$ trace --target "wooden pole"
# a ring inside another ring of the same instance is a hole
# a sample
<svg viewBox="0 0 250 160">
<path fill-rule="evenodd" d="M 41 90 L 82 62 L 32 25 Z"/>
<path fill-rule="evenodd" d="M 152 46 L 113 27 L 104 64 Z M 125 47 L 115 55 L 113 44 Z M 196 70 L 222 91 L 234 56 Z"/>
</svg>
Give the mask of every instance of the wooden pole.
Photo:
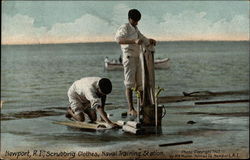
<svg viewBox="0 0 250 160">
<path fill-rule="evenodd" d="M 249 99 L 244 99 L 246 100 L 232 100 L 218 101 L 209 101 L 199 102 L 195 102 L 195 105 L 199 105 L 212 104 L 217 104 L 232 103 L 240 103 L 249 102 Z"/>
<path fill-rule="evenodd" d="M 158 124 L 158 108 L 157 95 L 155 98 L 155 125 L 157 128 Z"/>
<path fill-rule="evenodd" d="M 137 122 L 140 123 L 140 97 L 137 96 Z"/>
<path fill-rule="evenodd" d="M 181 142 L 171 143 L 164 144 L 160 144 L 159 147 L 172 146 L 176 145 L 189 144 L 193 143 L 193 141 L 185 141 Z"/>
</svg>

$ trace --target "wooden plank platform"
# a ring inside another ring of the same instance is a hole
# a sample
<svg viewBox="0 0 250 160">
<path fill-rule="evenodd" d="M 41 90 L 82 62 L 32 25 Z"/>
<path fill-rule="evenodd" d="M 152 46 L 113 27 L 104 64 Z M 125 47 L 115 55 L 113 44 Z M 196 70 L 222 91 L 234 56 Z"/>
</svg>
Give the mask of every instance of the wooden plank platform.
<svg viewBox="0 0 250 160">
<path fill-rule="evenodd" d="M 158 103 L 171 103 L 176 102 L 189 101 L 193 101 L 198 100 L 209 99 L 206 97 L 197 97 L 181 96 L 166 96 L 164 97 L 159 97 L 158 99 Z"/>
<path fill-rule="evenodd" d="M 56 121 L 52 123 L 66 126 L 80 129 L 95 130 L 104 130 L 113 129 L 109 127 L 108 127 L 106 123 L 105 122 L 101 122 L 89 123 L 85 122 L 71 121 Z"/>
<path fill-rule="evenodd" d="M 183 92 L 183 96 L 163 96 L 158 98 L 158 102 L 161 103 L 171 103 L 176 102 L 189 101 L 204 100 L 209 99 L 213 97 L 221 96 L 234 95 L 249 95 L 249 91 L 247 90 L 243 91 L 228 91 L 220 92 L 202 91 L 193 92 L 189 93 Z"/>
<path fill-rule="evenodd" d="M 243 103 L 248 102 L 249 104 L 249 99 L 245 99 L 243 100 L 231 100 L 217 101 L 209 101 L 199 102 L 195 102 L 195 105 L 200 105 L 213 104 L 217 104 L 232 103 Z"/>
</svg>

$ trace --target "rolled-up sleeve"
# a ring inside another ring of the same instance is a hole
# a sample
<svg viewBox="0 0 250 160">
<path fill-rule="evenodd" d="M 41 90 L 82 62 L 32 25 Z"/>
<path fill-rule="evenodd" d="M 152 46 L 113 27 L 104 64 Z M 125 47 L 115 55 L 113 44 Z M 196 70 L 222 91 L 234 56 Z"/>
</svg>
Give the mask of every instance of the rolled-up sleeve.
<svg viewBox="0 0 250 160">
<path fill-rule="evenodd" d="M 120 27 L 119 28 L 116 33 L 115 37 L 115 41 L 120 42 L 118 41 L 122 38 L 126 38 L 127 32 L 128 32 L 126 26 L 127 25 L 123 25 Z"/>
<path fill-rule="evenodd" d="M 86 91 L 85 94 L 86 99 L 90 101 L 91 107 L 92 109 L 96 109 L 98 106 L 102 106 L 101 98 L 98 97 L 95 92 L 94 89 L 90 89 Z"/>
</svg>

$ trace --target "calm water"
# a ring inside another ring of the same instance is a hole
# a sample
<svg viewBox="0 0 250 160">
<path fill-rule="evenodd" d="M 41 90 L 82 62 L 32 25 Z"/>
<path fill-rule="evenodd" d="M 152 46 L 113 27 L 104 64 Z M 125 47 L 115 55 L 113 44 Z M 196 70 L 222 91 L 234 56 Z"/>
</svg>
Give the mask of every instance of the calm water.
<svg viewBox="0 0 250 160">
<path fill-rule="evenodd" d="M 113 83 L 114 89 L 108 100 L 110 102 L 124 105 L 125 99 L 123 93 L 123 73 L 118 71 L 114 72 L 104 72 L 103 59 L 107 56 L 111 58 L 118 58 L 121 52 L 119 46 L 114 43 L 99 43 L 95 44 L 77 44 L 55 45 L 12 46 L 3 46 L 1 58 L 1 99 L 7 102 L 5 105 L 6 110 L 10 109 L 27 110 L 45 107 L 63 106 L 67 104 L 67 90 L 74 81 L 87 76 L 92 76 L 109 77 Z M 162 58 L 167 57 L 171 59 L 171 68 L 168 70 L 156 70 L 156 84 L 168 91 L 162 94 L 178 94 L 184 91 L 209 90 L 213 91 L 240 90 L 249 88 L 249 63 L 248 42 L 160 42 L 156 49 L 156 57 Z"/>
<path fill-rule="evenodd" d="M 107 110 L 111 112 L 125 111 L 126 105 L 124 94 L 123 75 L 122 71 L 104 71 L 104 66 L 103 61 L 106 56 L 110 58 L 118 58 L 121 52 L 119 45 L 115 43 L 91 43 L 88 44 L 37 45 L 19 46 L 2 46 L 1 59 L 1 100 L 5 101 L 2 114 L 16 113 L 22 111 L 29 111 L 42 110 L 55 107 L 64 107 L 68 104 L 67 91 L 70 86 L 74 81 L 87 76 L 97 76 L 110 78 L 113 84 L 113 91 L 106 101 L 112 104 L 114 108 L 107 106 Z M 208 90 L 211 91 L 224 91 L 249 90 L 249 47 L 248 42 L 160 42 L 156 48 L 156 58 L 170 58 L 171 66 L 169 70 L 156 70 L 156 84 L 167 90 L 160 95 L 181 95 L 183 91 L 191 92 Z M 54 144 L 56 138 L 56 143 L 82 146 L 86 147 L 100 145 L 110 145 L 122 142 L 126 143 L 130 141 L 137 143 L 137 137 L 124 135 L 121 133 L 107 133 L 100 138 L 99 133 L 84 133 L 68 129 L 63 126 L 57 126 L 51 123 L 52 120 L 65 120 L 63 115 L 42 118 L 10 120 L 8 121 L 2 121 L 2 139 L 6 143 L 2 147 L 6 148 L 38 146 L 46 146 Z M 164 126 L 172 126 L 172 129 L 163 129 L 163 136 L 159 139 L 153 136 L 143 138 L 152 143 L 160 140 L 167 140 L 169 137 L 176 138 L 177 133 L 185 127 L 178 118 L 173 114 L 181 109 L 169 109 L 170 115 L 168 119 L 164 119 Z M 244 119 L 232 120 L 235 122 L 239 121 L 244 126 L 238 126 L 240 129 L 245 130 L 249 120 Z M 247 105 L 239 105 L 237 111 L 248 111 Z M 235 106 L 230 106 L 225 109 L 229 112 L 236 112 Z M 181 117 L 186 121 L 194 118 L 188 114 Z M 211 111 L 217 112 L 219 106 L 213 106 Z M 213 129 L 222 128 L 216 122 Z M 216 118 L 208 117 L 203 122 L 207 123 L 208 119 L 216 120 Z M 236 142 L 240 143 L 244 142 L 244 138 Z M 196 120 L 202 121 L 201 117 L 196 117 Z M 95 141 L 90 141 L 91 137 L 95 137 Z M 199 125 L 192 128 L 193 129 L 199 129 Z M 113 117 L 119 119 L 120 114 Z M 198 109 L 189 109 L 193 111 L 198 111 Z M 18 145 L 13 142 L 20 141 Z M 114 140 L 110 143 L 110 138 Z M 243 136 L 246 132 L 242 132 Z"/>
</svg>

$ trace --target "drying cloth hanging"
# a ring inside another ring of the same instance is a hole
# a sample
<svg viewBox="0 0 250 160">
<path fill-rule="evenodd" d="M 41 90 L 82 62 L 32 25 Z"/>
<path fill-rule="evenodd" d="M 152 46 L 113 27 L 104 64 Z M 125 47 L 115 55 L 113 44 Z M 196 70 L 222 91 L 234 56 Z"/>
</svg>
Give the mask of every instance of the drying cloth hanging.
<svg viewBox="0 0 250 160">
<path fill-rule="evenodd" d="M 142 87 L 143 91 L 142 100 L 142 106 L 144 106 L 153 105 L 155 102 L 155 82 L 154 63 L 154 54 L 155 50 L 153 45 L 149 44 L 147 46 L 144 42 L 141 46 L 140 61 L 141 61 L 142 69 Z"/>
</svg>

